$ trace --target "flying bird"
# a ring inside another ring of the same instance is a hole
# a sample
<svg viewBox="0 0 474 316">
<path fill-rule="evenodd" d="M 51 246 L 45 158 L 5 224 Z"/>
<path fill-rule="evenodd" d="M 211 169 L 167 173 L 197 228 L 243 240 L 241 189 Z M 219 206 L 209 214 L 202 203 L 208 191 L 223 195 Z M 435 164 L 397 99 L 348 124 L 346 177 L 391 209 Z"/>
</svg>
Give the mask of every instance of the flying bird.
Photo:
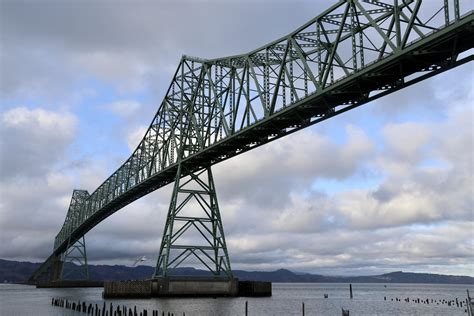
<svg viewBox="0 0 474 316">
<path fill-rule="evenodd" d="M 142 257 L 137 258 L 134 262 L 133 266 L 136 266 L 138 263 L 143 262 L 147 260 L 146 256 L 142 256 Z"/>
</svg>

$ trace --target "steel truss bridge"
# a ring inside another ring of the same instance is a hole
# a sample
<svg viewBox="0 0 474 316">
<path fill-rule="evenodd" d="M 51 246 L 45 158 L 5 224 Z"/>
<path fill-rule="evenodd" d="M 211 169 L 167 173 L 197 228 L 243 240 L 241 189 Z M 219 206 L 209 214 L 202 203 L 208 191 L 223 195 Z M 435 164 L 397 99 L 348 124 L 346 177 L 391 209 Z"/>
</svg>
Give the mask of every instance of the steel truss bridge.
<svg viewBox="0 0 474 316">
<path fill-rule="evenodd" d="M 30 282 L 36 282 L 47 273 L 54 280 L 65 278 L 63 262 L 78 262 L 84 277 L 88 277 L 84 235 L 103 220 L 130 203 L 172 182 L 174 186 L 154 277 L 169 276 L 174 268 L 189 260 L 202 263 L 215 276 L 231 277 L 232 273 L 211 169 L 212 165 L 322 121 L 445 71 L 473 60 L 474 17 L 469 0 L 341 0 L 316 17 L 286 36 L 245 54 L 213 59 L 205 59 L 186 56 L 182 57 L 166 94 L 143 139 L 130 157 L 91 194 L 83 190 L 74 190 L 64 224 L 55 238 L 53 252 L 31 277 Z M 183 237 L 194 229 L 193 239 Z"/>
</svg>

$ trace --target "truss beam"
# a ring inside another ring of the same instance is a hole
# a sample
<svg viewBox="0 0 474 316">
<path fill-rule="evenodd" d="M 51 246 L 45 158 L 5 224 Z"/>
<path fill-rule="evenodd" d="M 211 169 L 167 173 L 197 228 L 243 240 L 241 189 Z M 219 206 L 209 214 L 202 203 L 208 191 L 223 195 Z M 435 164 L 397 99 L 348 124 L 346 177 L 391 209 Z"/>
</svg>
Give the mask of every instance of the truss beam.
<svg viewBox="0 0 474 316">
<path fill-rule="evenodd" d="M 427 78 L 426 73 L 438 73 L 462 63 L 460 56 L 474 47 L 474 14 L 459 0 L 340 0 L 336 4 L 288 35 L 245 54 L 213 59 L 205 59 L 187 56 L 182 57 L 165 96 L 144 137 L 129 159 L 90 195 L 85 196 L 78 212 L 68 216 L 56 238 L 52 258 L 66 251 L 69 241 L 74 242 L 101 221 L 129 203 L 175 180 L 179 165 L 185 176 L 214 164 L 370 101 L 376 96 L 385 95 L 403 87 L 413 78 Z"/>
<path fill-rule="evenodd" d="M 169 277 L 175 268 L 194 259 L 194 263 L 201 265 L 215 277 L 232 278 L 232 274 L 217 197 L 214 182 L 210 166 L 197 172 L 185 171 L 180 164 L 176 174 L 174 187 L 163 235 L 154 277 Z M 186 213 L 190 215 L 181 215 Z"/>
<path fill-rule="evenodd" d="M 89 280 L 89 272 L 87 258 L 86 245 L 84 236 L 72 244 L 70 244 L 67 250 L 63 253 L 61 261 L 62 261 L 62 267 L 60 276 L 60 280 L 73 279 L 85 280 Z"/>
</svg>

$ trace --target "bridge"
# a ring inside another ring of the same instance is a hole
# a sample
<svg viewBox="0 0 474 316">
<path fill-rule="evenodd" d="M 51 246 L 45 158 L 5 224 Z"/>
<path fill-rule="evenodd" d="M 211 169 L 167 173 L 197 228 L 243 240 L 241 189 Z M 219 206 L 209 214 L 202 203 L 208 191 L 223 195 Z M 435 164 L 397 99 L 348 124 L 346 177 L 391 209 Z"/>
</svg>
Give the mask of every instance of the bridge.
<svg viewBox="0 0 474 316">
<path fill-rule="evenodd" d="M 175 268 L 191 260 L 201 264 L 215 277 L 231 278 L 232 274 L 211 166 L 219 162 L 255 148 L 473 60 L 474 28 L 474 16 L 468 0 L 340 0 L 322 13 L 286 36 L 245 54 L 213 59 L 182 56 L 165 96 L 141 142 L 129 158 L 92 193 L 85 190 L 74 190 L 64 224 L 55 238 L 52 253 L 30 278 L 33 283 L 48 275 L 51 280 L 66 279 L 67 269 L 63 262 L 77 262 L 84 278 L 88 278 L 86 249 L 84 235 L 102 221 L 132 202 L 174 181 L 173 190 L 155 271 L 154 278 L 171 276 Z"/>
</svg>

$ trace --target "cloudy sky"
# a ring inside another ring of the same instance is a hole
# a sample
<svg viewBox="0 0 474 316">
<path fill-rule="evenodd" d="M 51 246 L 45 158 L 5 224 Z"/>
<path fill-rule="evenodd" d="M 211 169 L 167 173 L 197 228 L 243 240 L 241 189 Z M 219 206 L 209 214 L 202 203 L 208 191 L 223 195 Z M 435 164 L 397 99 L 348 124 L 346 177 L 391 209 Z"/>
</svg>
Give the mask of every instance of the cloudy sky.
<svg viewBox="0 0 474 316">
<path fill-rule="evenodd" d="M 282 268 L 323 274 L 376 274 L 395 270 L 474 275 L 474 147 L 473 64 L 463 66 L 257 149 L 213 166 L 231 261 L 234 269 L 268 270 Z M 54 237 L 63 223 L 73 189 L 85 189 L 91 192 L 127 158 L 138 143 L 162 99 L 182 54 L 209 58 L 243 53 L 288 33 L 331 5 L 335 1 L 80 1 L 24 1 L 0 0 L 0 259 L 42 261 L 51 253 Z M 90 263 L 131 265 L 133 258 L 146 254 L 150 265 L 155 263 L 171 191 L 169 185 L 123 208 L 86 235 Z"/>
</svg>

